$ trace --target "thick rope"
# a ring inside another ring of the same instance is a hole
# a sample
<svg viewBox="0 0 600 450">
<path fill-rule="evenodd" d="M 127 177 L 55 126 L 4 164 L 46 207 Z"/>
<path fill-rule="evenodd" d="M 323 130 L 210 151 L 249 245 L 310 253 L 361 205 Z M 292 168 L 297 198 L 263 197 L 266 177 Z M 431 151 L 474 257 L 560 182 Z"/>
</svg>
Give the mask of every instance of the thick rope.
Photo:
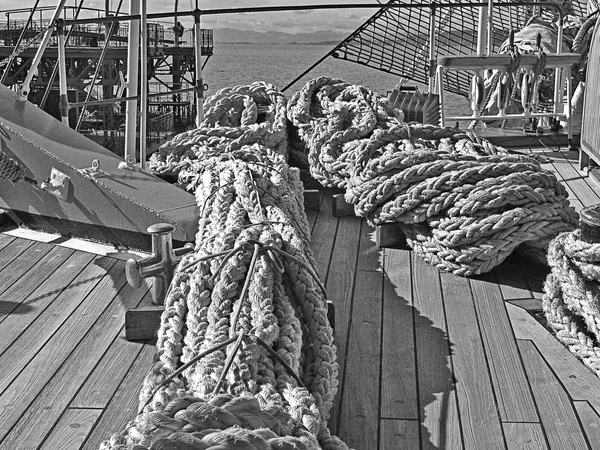
<svg viewBox="0 0 600 450">
<path fill-rule="evenodd" d="M 552 271 L 546 279 L 542 304 L 549 327 L 553 329 L 557 338 L 588 367 L 600 376 L 600 297 L 600 244 L 583 242 L 580 238 L 580 229 L 572 232 L 560 234 L 550 245 L 548 251 L 548 261 Z"/>
<path fill-rule="evenodd" d="M 346 188 L 345 200 L 354 205 L 356 214 L 367 219 L 372 226 L 388 222 L 399 222 L 412 248 L 428 262 L 444 270 L 467 276 L 490 271 L 518 247 L 537 260 L 545 261 L 545 251 L 550 240 L 560 232 L 573 230 L 577 223 L 577 213 L 568 203 L 566 190 L 551 172 L 541 168 L 537 160 L 523 155 L 509 155 L 507 151 L 482 140 L 459 133 L 456 129 L 402 123 L 397 113 L 389 110 L 387 101 L 362 87 L 348 85 L 338 80 L 322 77 L 308 83 L 288 104 L 288 114 L 306 144 L 312 176 L 326 186 Z"/>
<path fill-rule="evenodd" d="M 4 181 L 15 182 L 19 181 L 24 178 L 24 169 L 21 164 L 6 155 L 4 152 L 0 151 L 0 181 Z"/>
<path fill-rule="evenodd" d="M 287 156 L 287 137 L 286 98 L 271 85 L 263 82 L 256 82 L 248 86 L 239 86 L 223 89 L 206 99 L 204 107 L 206 111 L 205 118 L 200 127 L 180 134 L 161 146 L 159 152 L 151 155 L 149 167 L 152 171 L 161 175 L 176 175 L 199 158 L 199 154 L 206 155 L 208 151 L 212 154 L 238 149 L 245 145 L 257 143 L 269 148 L 282 155 Z"/>
<path fill-rule="evenodd" d="M 144 383 L 140 396 L 140 414 L 126 429 L 103 443 L 103 450 L 141 450 L 165 448 L 200 449 L 249 449 L 347 450 L 347 446 L 328 432 L 327 423 L 338 383 L 332 330 L 327 319 L 327 307 L 324 289 L 316 277 L 308 224 L 302 202 L 302 188 L 298 171 L 290 168 L 281 155 L 256 144 L 216 155 L 196 158 L 180 174 L 180 181 L 196 195 L 200 216 L 195 252 L 184 257 L 177 269 L 166 300 L 158 335 L 156 363 Z"/>
</svg>

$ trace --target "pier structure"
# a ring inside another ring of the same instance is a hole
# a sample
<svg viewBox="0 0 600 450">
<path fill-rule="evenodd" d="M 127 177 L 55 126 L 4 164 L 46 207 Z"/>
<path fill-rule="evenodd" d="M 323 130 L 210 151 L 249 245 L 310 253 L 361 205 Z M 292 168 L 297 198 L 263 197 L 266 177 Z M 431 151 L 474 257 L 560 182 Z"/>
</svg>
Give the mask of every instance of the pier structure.
<svg viewBox="0 0 600 450">
<path fill-rule="evenodd" d="M 127 21 L 119 21 L 119 12 L 78 6 L 64 6 L 63 19 L 115 17 L 115 21 L 81 24 L 65 27 L 65 53 L 69 110 L 69 125 L 120 156 L 124 154 L 124 142 L 125 102 L 106 103 L 101 101 L 123 97 L 126 84 L 129 25 Z M 148 145 L 150 149 L 176 133 L 182 131 L 194 123 L 195 113 L 195 71 L 194 38 L 192 30 L 187 29 L 176 19 L 172 22 L 147 22 L 148 50 L 147 55 L 148 86 L 150 93 L 175 91 L 190 88 L 189 92 L 182 92 L 151 98 L 148 103 L 147 130 Z M 36 7 L 0 11 L 0 82 L 15 90 L 23 83 L 39 46 L 41 36 L 50 24 L 53 8 Z M 59 80 L 57 62 L 59 57 L 58 30 L 55 30 L 39 64 L 37 73 L 27 98 L 60 120 L 59 97 Z M 200 39 L 204 65 L 213 53 L 213 31 L 202 29 Z"/>
</svg>

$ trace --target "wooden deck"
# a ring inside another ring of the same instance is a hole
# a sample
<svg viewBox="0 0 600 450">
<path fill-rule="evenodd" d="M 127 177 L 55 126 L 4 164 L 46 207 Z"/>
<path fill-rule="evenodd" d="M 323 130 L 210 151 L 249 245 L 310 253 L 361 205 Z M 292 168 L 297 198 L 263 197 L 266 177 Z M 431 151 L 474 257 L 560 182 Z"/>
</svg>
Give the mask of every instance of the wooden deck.
<svg viewBox="0 0 600 450">
<path fill-rule="evenodd" d="M 342 382 L 330 427 L 356 450 L 443 449 L 530 449 L 565 450 L 600 449 L 600 380 L 579 362 L 527 312 L 538 310 L 546 268 L 512 258 L 491 273 L 471 280 L 440 272 L 405 250 L 377 248 L 372 241 L 372 229 L 361 219 L 331 217 L 331 194 L 324 191 L 320 211 L 309 213 L 313 229 L 313 247 L 318 261 L 320 274 L 336 307 L 336 334 Z M 0 450 L 40 449 L 47 450 L 97 449 L 100 441 L 123 428 L 136 412 L 138 391 L 153 359 L 154 346 L 127 342 L 124 338 L 124 310 L 149 301 L 148 287 L 133 290 L 125 281 L 123 254 L 116 253 L 103 256 L 69 248 L 70 242 L 41 236 L 45 242 L 24 238 L 21 230 L 0 233 Z M 599 189 L 577 170 L 577 153 L 546 152 L 554 161 L 548 165 L 564 180 L 575 207 L 600 202 Z"/>
</svg>

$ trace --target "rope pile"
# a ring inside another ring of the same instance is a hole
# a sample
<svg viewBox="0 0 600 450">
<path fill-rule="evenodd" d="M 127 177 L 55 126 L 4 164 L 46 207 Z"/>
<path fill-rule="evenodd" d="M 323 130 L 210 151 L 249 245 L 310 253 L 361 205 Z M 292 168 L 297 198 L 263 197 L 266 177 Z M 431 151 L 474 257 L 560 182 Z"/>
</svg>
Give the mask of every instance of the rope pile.
<svg viewBox="0 0 600 450">
<path fill-rule="evenodd" d="M 151 156 L 149 166 L 152 171 L 160 175 L 176 175 L 183 169 L 189 167 L 192 162 L 198 159 L 199 154 L 205 155 L 238 149 L 245 145 L 258 143 L 284 156 L 287 154 L 287 139 L 286 98 L 271 85 L 263 82 L 256 82 L 250 85 L 223 89 L 206 99 L 204 107 L 206 111 L 205 117 L 199 128 L 181 133 L 161 146 L 158 152 Z"/>
<path fill-rule="evenodd" d="M 345 200 L 354 206 L 357 216 L 366 217 L 372 226 L 388 222 L 399 222 L 409 244 L 425 260 L 443 270 L 466 276 L 487 272 L 499 264 L 515 249 L 523 249 L 525 254 L 544 261 L 547 245 L 558 233 L 575 229 L 578 216 L 567 200 L 567 192 L 552 173 L 542 168 L 535 158 L 508 152 L 485 141 L 460 133 L 455 129 L 404 123 L 386 99 L 359 86 L 353 86 L 336 79 L 321 77 L 307 83 L 288 103 L 288 116 L 307 146 L 311 175 L 325 186 L 334 186 L 346 189 Z"/>
<path fill-rule="evenodd" d="M 586 243 L 580 239 L 580 230 L 560 234 L 550 245 L 548 251 L 548 260 L 551 271 L 545 282 L 542 305 L 548 324 L 553 330 L 557 338 L 588 367 L 600 376 L 600 297 L 600 243 Z"/>
<path fill-rule="evenodd" d="M 337 367 L 332 329 L 327 320 L 327 308 L 324 290 L 315 272 L 308 224 L 302 202 L 302 186 L 297 169 L 290 169 L 282 155 L 256 144 L 192 161 L 180 178 L 188 189 L 195 192 L 200 213 L 195 252 L 185 256 L 178 267 L 166 299 L 157 341 L 156 361 L 142 388 L 140 396 L 140 414 L 126 429 L 103 443 L 102 450 L 208 449 L 265 450 L 348 450 L 347 446 L 329 432 L 326 425 L 337 388 Z"/>
<path fill-rule="evenodd" d="M 6 181 L 15 182 L 19 181 L 24 178 L 24 170 L 21 164 L 6 155 L 4 152 L 0 151 L 0 181 Z"/>
</svg>

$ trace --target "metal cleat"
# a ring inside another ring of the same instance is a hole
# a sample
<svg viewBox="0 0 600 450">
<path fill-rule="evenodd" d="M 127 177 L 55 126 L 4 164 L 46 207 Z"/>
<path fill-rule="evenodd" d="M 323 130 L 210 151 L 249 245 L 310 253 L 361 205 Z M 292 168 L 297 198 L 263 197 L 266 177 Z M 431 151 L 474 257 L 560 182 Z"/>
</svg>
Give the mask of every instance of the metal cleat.
<svg viewBox="0 0 600 450">
<path fill-rule="evenodd" d="M 160 223 L 149 226 L 147 230 L 152 236 L 152 255 L 146 258 L 139 260 L 129 259 L 126 264 L 126 275 L 128 283 L 133 287 L 138 288 L 140 287 L 144 278 L 153 277 L 152 294 L 153 304 L 159 305 L 163 305 L 168 287 L 173 279 L 174 269 L 176 265 L 181 259 L 183 255 L 190 253 L 193 249 L 193 244 L 189 243 L 183 247 L 175 250 L 173 249 L 171 236 L 175 229 L 173 225 L 164 223 Z"/>
</svg>

